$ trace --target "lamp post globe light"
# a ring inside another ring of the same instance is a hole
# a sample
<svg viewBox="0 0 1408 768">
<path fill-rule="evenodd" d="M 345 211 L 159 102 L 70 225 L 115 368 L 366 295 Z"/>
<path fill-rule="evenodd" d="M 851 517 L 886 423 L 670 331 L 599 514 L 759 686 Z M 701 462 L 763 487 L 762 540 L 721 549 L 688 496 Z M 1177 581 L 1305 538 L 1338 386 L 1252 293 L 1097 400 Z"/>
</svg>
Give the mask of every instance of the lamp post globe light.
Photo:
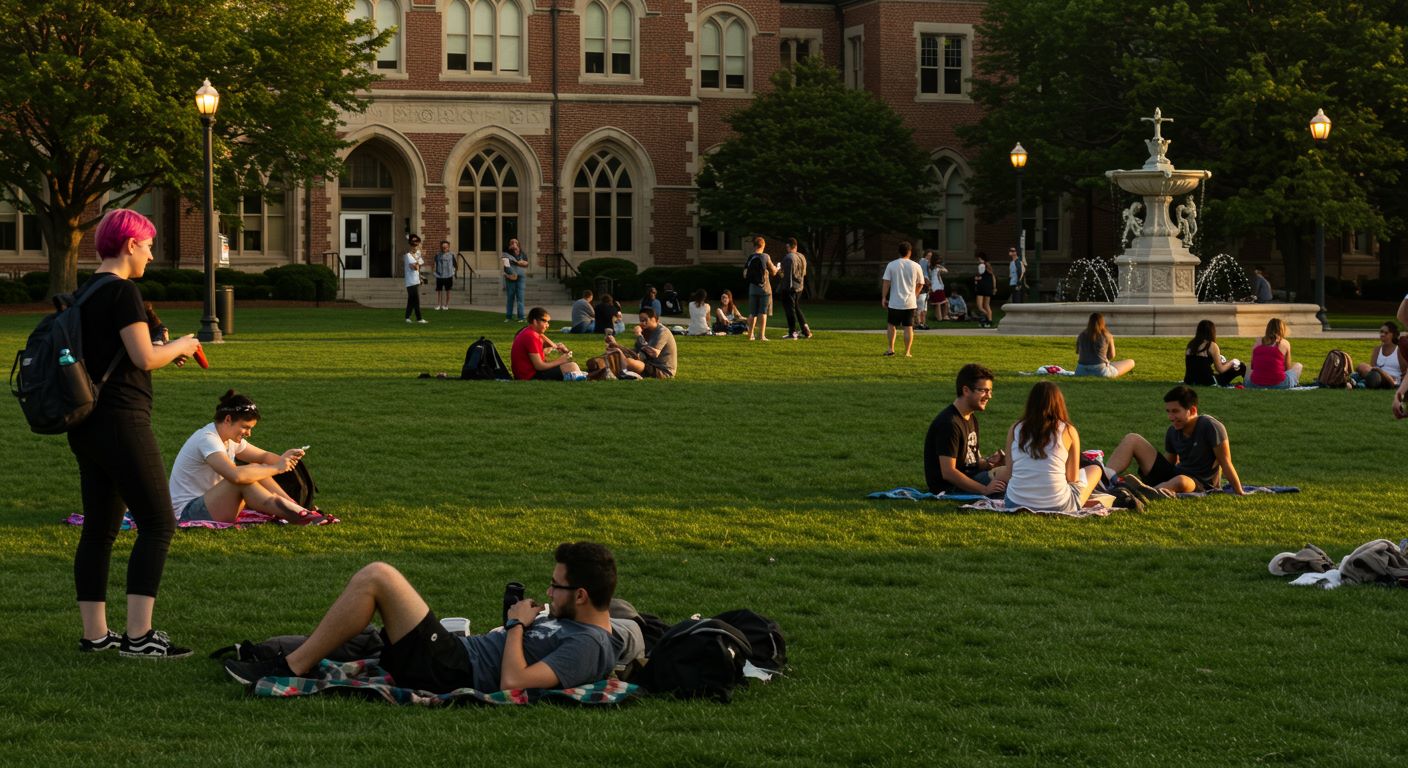
<svg viewBox="0 0 1408 768">
<path fill-rule="evenodd" d="M 1323 330 L 1329 330 L 1325 300 L 1325 288 L 1324 284 L 1325 272 L 1324 252 L 1325 244 L 1325 227 L 1323 215 L 1317 218 L 1316 225 L 1315 256 L 1316 264 L 1315 300 L 1318 307 L 1317 315 Z M 1333 125 L 1321 107 L 1309 122 L 1308 128 L 1315 143 L 1322 146 L 1328 139 Z"/>
<path fill-rule="evenodd" d="M 1016 181 L 1016 220 L 1017 234 L 1016 243 L 1019 261 L 1025 258 L 1023 237 L 1024 223 L 1022 182 L 1023 172 L 1028 160 L 1028 153 L 1018 141 L 1009 153 L 1009 160 L 1015 171 Z M 1033 300 L 1038 294 L 1039 277 L 1034 278 L 1028 274 L 1029 295 L 1028 301 Z M 1039 263 L 1036 267 L 1039 274 Z"/>
<path fill-rule="evenodd" d="M 200 342 L 222 342 L 222 335 L 215 316 L 215 241 L 217 234 L 215 223 L 213 195 L 213 129 L 214 117 L 219 105 L 219 93 L 206 78 L 195 94 L 195 104 L 204 128 L 204 221 L 205 232 L 204 263 L 205 282 L 203 314 L 197 337 Z"/>
</svg>

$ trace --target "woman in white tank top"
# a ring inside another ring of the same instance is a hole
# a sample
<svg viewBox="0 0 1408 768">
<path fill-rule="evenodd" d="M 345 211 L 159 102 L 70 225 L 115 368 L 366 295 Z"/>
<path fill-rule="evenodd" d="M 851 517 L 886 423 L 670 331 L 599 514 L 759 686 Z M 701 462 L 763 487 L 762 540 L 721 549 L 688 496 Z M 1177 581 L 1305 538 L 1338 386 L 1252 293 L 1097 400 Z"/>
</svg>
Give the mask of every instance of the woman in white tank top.
<svg viewBox="0 0 1408 768">
<path fill-rule="evenodd" d="M 1371 353 L 1372 364 L 1365 362 L 1357 365 L 1357 372 L 1368 389 L 1393 389 L 1403 380 L 1404 360 L 1398 348 L 1399 332 L 1397 324 L 1392 321 L 1387 321 L 1379 328 L 1380 342 Z"/>
<path fill-rule="evenodd" d="M 1053 382 L 1039 382 L 1029 393 L 1022 420 L 1010 427 L 1005 444 L 1009 450 L 1011 474 L 1006 487 L 1005 499 L 1008 509 L 1023 507 L 1034 510 L 1069 512 L 1078 511 L 1090 496 L 1100 476 L 1098 466 L 1079 467 L 1080 447 L 1078 431 L 1070 421 L 1063 395 Z"/>
</svg>

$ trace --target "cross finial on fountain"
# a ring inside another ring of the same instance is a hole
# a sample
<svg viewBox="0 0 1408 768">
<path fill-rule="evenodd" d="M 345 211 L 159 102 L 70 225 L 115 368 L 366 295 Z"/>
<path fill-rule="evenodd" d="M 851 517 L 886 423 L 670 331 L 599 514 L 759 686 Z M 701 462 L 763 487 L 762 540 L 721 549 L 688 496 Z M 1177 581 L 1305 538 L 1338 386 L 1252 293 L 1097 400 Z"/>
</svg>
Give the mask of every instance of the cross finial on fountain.
<svg viewBox="0 0 1408 768">
<path fill-rule="evenodd" d="M 1141 121 L 1152 122 L 1154 126 L 1154 140 L 1159 141 L 1163 140 L 1161 133 L 1161 123 L 1166 122 L 1173 122 L 1173 118 L 1162 118 L 1161 109 L 1156 106 L 1153 118 L 1140 118 Z"/>
</svg>

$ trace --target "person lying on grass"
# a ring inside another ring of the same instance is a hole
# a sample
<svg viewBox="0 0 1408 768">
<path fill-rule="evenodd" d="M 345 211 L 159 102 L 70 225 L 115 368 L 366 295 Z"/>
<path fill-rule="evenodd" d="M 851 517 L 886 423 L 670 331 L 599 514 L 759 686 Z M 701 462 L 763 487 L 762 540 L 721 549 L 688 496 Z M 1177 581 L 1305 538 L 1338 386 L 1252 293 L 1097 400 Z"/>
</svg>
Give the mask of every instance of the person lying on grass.
<svg viewBox="0 0 1408 768">
<path fill-rule="evenodd" d="M 257 405 L 247 396 L 228 390 L 219 400 L 213 422 L 195 431 L 180 449 L 170 473 L 169 489 L 175 516 L 181 522 L 210 520 L 225 523 L 233 523 L 245 507 L 302 525 L 328 521 L 316 508 L 310 510 L 299 505 L 273 480 L 274 476 L 294 468 L 304 455 L 304 450 L 295 448 L 278 455 L 265 451 L 247 441 L 260 417 Z M 235 459 L 246 463 L 236 466 Z"/>
<path fill-rule="evenodd" d="M 443 693 L 466 687 L 485 692 L 513 689 L 574 687 L 607 678 L 618 656 L 613 646 L 609 609 L 616 585 L 617 572 L 613 554 L 605 546 L 591 542 L 561 543 L 554 552 L 555 563 L 548 587 L 548 616 L 538 616 L 543 606 L 532 599 L 522 599 L 509 608 L 505 625 L 485 634 L 465 637 L 448 632 L 407 579 L 391 565 L 376 561 L 356 573 L 304 644 L 285 656 L 263 661 L 226 660 L 224 667 L 233 679 L 248 686 L 265 677 L 309 676 L 323 657 L 361 632 L 377 612 L 382 618 L 384 643 L 379 663 L 400 687 Z"/>
<path fill-rule="evenodd" d="M 1010 470 L 1002 449 L 985 458 L 979 452 L 979 429 L 977 413 L 986 409 L 993 392 L 993 373 L 982 365 L 971 363 L 960 368 L 955 383 L 957 398 L 934 419 L 927 431 L 924 446 L 924 467 L 926 482 L 931 493 L 960 493 L 988 495 L 1004 491 Z"/>
<path fill-rule="evenodd" d="M 1211 416 L 1199 414 L 1197 391 L 1179 384 L 1164 395 L 1165 409 L 1170 425 L 1164 438 L 1165 454 L 1160 454 L 1143 436 L 1133 433 L 1127 434 L 1107 460 L 1105 475 L 1112 479 L 1137 463 L 1138 474 L 1126 476 L 1123 481 L 1145 496 L 1158 495 L 1171 498 L 1180 493 L 1203 492 L 1221 488 L 1221 476 L 1225 475 L 1236 495 L 1247 495 L 1232 461 L 1227 432 L 1223 424 Z"/>
</svg>

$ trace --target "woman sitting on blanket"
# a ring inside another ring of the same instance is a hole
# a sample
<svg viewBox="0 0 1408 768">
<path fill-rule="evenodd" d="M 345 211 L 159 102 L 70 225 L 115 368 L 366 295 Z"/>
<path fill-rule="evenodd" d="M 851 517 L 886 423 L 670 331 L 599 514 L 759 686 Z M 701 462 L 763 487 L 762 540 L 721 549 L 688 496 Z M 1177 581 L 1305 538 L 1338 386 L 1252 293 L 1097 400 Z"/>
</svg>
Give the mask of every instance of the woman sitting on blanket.
<svg viewBox="0 0 1408 768">
<path fill-rule="evenodd" d="M 1237 378 L 1245 376 L 1247 370 L 1245 365 L 1237 359 L 1229 361 L 1222 355 L 1217 340 L 1216 327 L 1212 320 L 1205 319 L 1198 322 L 1193 339 L 1187 345 L 1185 351 L 1185 370 L 1184 383 L 1189 385 L 1204 386 L 1229 386 Z"/>
<path fill-rule="evenodd" d="M 1372 364 L 1365 362 L 1357 365 L 1357 373 L 1367 389 L 1395 389 L 1403 379 L 1404 359 L 1398 343 L 1399 339 L 1398 325 L 1392 321 L 1386 321 L 1379 329 L 1380 344 L 1375 347 L 1371 353 Z"/>
<path fill-rule="evenodd" d="M 1080 440 L 1078 432 L 1070 420 L 1061 390 L 1053 382 L 1040 382 L 1030 390 L 1022 419 L 1009 429 L 1004 445 L 1008 447 L 1011 472 L 1005 492 L 1005 502 L 1008 509 L 1025 508 L 1036 511 L 1077 512 L 1082 508 L 1096 486 L 1101 474 L 1099 466 L 1080 467 Z"/>
<path fill-rule="evenodd" d="M 1286 338 L 1288 329 L 1281 318 L 1272 318 L 1267 325 L 1265 335 L 1253 349 L 1250 373 L 1246 376 L 1246 386 L 1250 388 L 1273 389 L 1291 389 L 1297 387 L 1303 370 L 1303 364 L 1291 360 L 1291 347 Z"/>
<path fill-rule="evenodd" d="M 315 509 L 305 509 L 290 498 L 274 480 L 274 476 L 294 468 L 305 453 L 302 449 L 290 449 L 281 455 L 270 453 L 246 441 L 260 417 L 257 405 L 248 397 L 229 389 L 219 400 L 213 422 L 196 431 L 180 449 L 170 475 L 170 492 L 176 517 L 180 522 L 211 521 L 233 524 L 244 507 L 300 524 L 318 524 L 335 521 Z M 235 459 L 246 463 L 237 467 Z"/>
</svg>

